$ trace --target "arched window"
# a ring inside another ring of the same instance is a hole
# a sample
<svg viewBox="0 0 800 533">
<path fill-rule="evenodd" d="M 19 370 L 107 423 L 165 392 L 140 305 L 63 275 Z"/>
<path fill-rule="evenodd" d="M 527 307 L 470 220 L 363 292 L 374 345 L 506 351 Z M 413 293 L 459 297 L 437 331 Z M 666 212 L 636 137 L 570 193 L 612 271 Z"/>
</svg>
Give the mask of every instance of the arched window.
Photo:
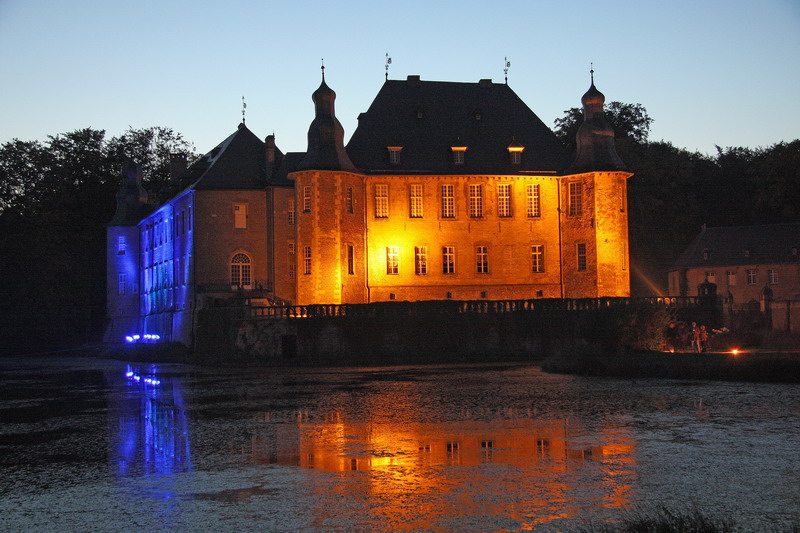
<svg viewBox="0 0 800 533">
<path fill-rule="evenodd" d="M 248 255 L 244 253 L 238 253 L 233 256 L 230 263 L 231 283 L 232 288 L 239 288 L 248 289 L 252 288 L 251 265 L 251 261 Z"/>
</svg>

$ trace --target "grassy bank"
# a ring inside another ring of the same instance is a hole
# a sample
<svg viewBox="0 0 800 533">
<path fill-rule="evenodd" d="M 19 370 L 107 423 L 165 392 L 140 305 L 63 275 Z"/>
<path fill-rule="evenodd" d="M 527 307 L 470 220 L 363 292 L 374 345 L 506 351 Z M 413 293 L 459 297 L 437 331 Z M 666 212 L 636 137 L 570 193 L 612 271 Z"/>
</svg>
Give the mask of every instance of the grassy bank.
<svg viewBox="0 0 800 533">
<path fill-rule="evenodd" d="M 800 382 L 800 353 L 784 353 L 752 351 L 737 354 L 727 353 L 684 353 L 652 352 L 622 353 L 614 355 L 602 354 L 569 354 L 563 353 L 547 358 L 542 364 L 542 368 L 545 372 L 591 376 L 608 376 L 632 378 L 656 378 L 795 383 Z"/>
</svg>

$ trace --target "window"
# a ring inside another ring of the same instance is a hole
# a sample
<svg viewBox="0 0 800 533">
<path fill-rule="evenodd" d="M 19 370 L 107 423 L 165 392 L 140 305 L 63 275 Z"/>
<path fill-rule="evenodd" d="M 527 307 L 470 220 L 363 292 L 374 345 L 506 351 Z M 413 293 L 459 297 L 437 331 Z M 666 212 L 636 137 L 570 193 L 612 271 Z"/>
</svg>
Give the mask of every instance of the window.
<svg viewBox="0 0 800 533">
<path fill-rule="evenodd" d="M 119 273 L 118 276 L 118 295 L 125 295 L 126 293 L 126 278 L 125 273 Z"/>
<path fill-rule="evenodd" d="M 726 277 L 727 285 L 731 286 L 735 286 L 737 284 L 736 281 L 736 271 L 726 271 Z"/>
<path fill-rule="evenodd" d="M 531 245 L 531 271 L 534 273 L 540 273 L 544 272 L 544 245 Z"/>
<path fill-rule="evenodd" d="M 388 218 L 389 214 L 389 208 L 388 185 L 384 184 L 376 184 L 374 189 L 375 199 L 375 218 Z"/>
<path fill-rule="evenodd" d="M 703 260 L 708 260 L 710 259 L 710 255 L 711 253 L 709 249 L 704 249 L 702 253 L 703 257 Z"/>
<path fill-rule="evenodd" d="M 453 165 L 465 165 L 465 157 L 466 147 L 451 147 L 453 159 Z"/>
<path fill-rule="evenodd" d="M 420 184 L 411 184 L 409 187 L 409 212 L 411 218 L 423 218 L 423 186 Z"/>
<path fill-rule="evenodd" d="M 744 249 L 743 252 L 743 257 L 748 258 L 750 257 L 750 250 L 748 249 Z"/>
<path fill-rule="evenodd" d="M 290 255 L 294 255 L 296 252 L 296 246 L 294 242 L 289 242 L 288 245 L 288 252 Z"/>
<path fill-rule="evenodd" d="M 311 210 L 312 204 L 312 200 L 311 187 L 309 186 L 303 186 L 303 212 L 308 214 Z"/>
<path fill-rule="evenodd" d="M 416 246 L 415 249 L 415 275 L 427 275 L 427 246 Z"/>
<path fill-rule="evenodd" d="M 395 275 L 399 273 L 399 254 L 398 247 L 390 246 L 386 248 L 387 267 L 386 272 L 389 275 Z"/>
<path fill-rule="evenodd" d="M 235 288 L 250 288 L 252 283 L 251 278 L 251 261 L 248 255 L 243 253 L 238 253 L 233 256 L 230 265 L 231 279 L 231 286 Z"/>
<path fill-rule="evenodd" d="M 511 217 L 512 213 L 511 206 L 511 184 L 499 184 L 497 189 L 498 201 L 498 217 Z"/>
<path fill-rule="evenodd" d="M 289 275 L 289 279 L 294 280 L 296 277 L 296 246 L 294 242 L 288 242 L 288 257 Z"/>
<path fill-rule="evenodd" d="M 455 246 L 442 246 L 442 270 L 443 274 L 455 274 Z"/>
<path fill-rule="evenodd" d="M 526 184 L 526 200 L 527 216 L 532 218 L 541 216 L 540 195 L 540 184 Z"/>
<path fill-rule="evenodd" d="M 306 245 L 303 249 L 303 271 L 304 275 L 311 275 L 312 262 L 311 247 Z"/>
<path fill-rule="evenodd" d="M 746 273 L 747 283 L 749 285 L 755 285 L 757 281 L 757 270 L 755 269 L 746 269 Z"/>
<path fill-rule="evenodd" d="M 521 163 L 521 158 L 522 154 L 521 151 L 511 151 L 510 154 L 510 160 L 511 164 L 516 165 L 520 165 Z"/>
<path fill-rule="evenodd" d="M 705 279 L 707 282 L 716 284 L 716 276 L 714 271 L 708 271 L 706 272 L 705 273 Z"/>
<path fill-rule="evenodd" d="M 773 269 L 769 269 L 768 272 L 768 283 L 771 285 L 777 285 L 779 281 L 779 274 L 777 270 Z"/>
<path fill-rule="evenodd" d="M 353 188 L 348 186 L 346 193 L 345 204 L 346 202 L 346 213 L 350 214 L 354 213 L 353 189 Z"/>
<path fill-rule="evenodd" d="M 582 216 L 582 184 L 579 182 L 571 182 L 568 186 L 568 216 Z"/>
<path fill-rule="evenodd" d="M 287 209 L 288 219 L 287 221 L 289 225 L 295 225 L 296 221 L 296 213 L 295 202 L 294 198 L 287 199 Z"/>
<path fill-rule="evenodd" d="M 454 185 L 450 184 L 441 185 L 441 218 L 455 218 L 455 208 Z"/>
<path fill-rule="evenodd" d="M 391 165 L 400 165 L 400 156 L 402 149 L 402 147 L 395 146 L 386 147 L 388 148 L 389 161 Z"/>
<path fill-rule="evenodd" d="M 354 249 L 353 245 L 348 244 L 346 247 L 346 254 L 348 274 L 350 275 L 354 275 Z"/>
<path fill-rule="evenodd" d="M 476 247 L 476 273 L 489 273 L 488 265 L 488 246 L 480 245 Z"/>
<path fill-rule="evenodd" d="M 483 218 L 483 186 L 480 184 L 471 184 L 469 187 L 469 216 L 472 218 Z"/>
<path fill-rule="evenodd" d="M 579 243 L 576 245 L 577 265 L 577 271 L 587 271 L 586 243 Z"/>
<path fill-rule="evenodd" d="M 233 204 L 234 218 L 234 228 L 241 229 L 245 229 L 247 226 L 247 204 Z"/>
<path fill-rule="evenodd" d="M 126 240 L 124 236 L 119 236 L 118 239 L 118 255 L 124 255 L 126 252 Z"/>
</svg>

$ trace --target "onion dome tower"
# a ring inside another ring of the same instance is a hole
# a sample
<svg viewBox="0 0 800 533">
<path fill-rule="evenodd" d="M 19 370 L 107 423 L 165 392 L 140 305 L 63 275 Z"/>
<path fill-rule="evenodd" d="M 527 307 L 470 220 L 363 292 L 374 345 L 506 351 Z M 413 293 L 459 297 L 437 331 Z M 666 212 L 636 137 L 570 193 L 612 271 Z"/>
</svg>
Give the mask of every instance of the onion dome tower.
<svg viewBox="0 0 800 533">
<path fill-rule="evenodd" d="M 298 166 L 298 170 L 335 170 L 353 172 L 357 171 L 344 148 L 344 129 L 335 115 L 334 105 L 336 94 L 325 82 L 323 64 L 322 69 L 322 83 L 312 96 L 315 106 L 315 117 L 308 130 L 308 147 L 305 157 Z"/>
<path fill-rule="evenodd" d="M 614 132 L 604 115 L 604 108 L 605 96 L 594 86 L 593 75 L 593 70 L 591 70 L 591 86 L 581 99 L 584 118 L 576 136 L 577 146 L 576 157 L 568 171 L 570 174 L 594 171 L 626 171 L 625 165 L 617 153 L 614 140 Z"/>
</svg>

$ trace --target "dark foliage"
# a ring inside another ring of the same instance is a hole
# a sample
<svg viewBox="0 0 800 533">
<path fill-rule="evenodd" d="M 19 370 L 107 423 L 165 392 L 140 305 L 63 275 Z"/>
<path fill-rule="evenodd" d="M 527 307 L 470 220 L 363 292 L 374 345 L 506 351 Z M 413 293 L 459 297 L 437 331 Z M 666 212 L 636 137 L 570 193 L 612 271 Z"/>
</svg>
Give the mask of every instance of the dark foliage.
<svg viewBox="0 0 800 533">
<path fill-rule="evenodd" d="M 0 353 L 22 353 L 75 346 L 99 340 L 105 316 L 105 226 L 113 215 L 116 203 L 115 197 L 120 181 L 119 169 L 126 157 L 135 158 L 148 172 L 149 181 L 144 184 L 157 193 L 167 184 L 170 151 L 192 155 L 191 146 L 179 135 L 166 128 L 149 128 L 141 130 L 129 130 L 119 137 L 107 139 L 103 130 L 84 129 L 48 137 L 47 142 L 12 140 L 0 146 L 0 298 Z"/>
</svg>

